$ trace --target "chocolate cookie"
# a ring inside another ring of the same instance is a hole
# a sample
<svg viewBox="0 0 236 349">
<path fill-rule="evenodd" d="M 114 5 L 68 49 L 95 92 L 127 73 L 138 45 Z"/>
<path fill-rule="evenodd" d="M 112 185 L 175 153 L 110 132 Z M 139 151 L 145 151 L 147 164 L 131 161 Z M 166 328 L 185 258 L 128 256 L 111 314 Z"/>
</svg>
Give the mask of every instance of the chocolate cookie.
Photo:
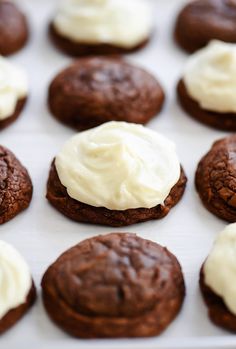
<svg viewBox="0 0 236 349">
<path fill-rule="evenodd" d="M 74 336 L 82 338 L 127 337 L 144 337 L 158 335 L 164 330 L 177 315 L 182 305 L 185 293 L 185 287 L 181 268 L 175 256 L 165 248 L 153 242 L 138 237 L 134 234 L 122 233 L 114 233 L 109 235 L 93 237 L 80 243 L 63 254 L 48 268 L 42 280 L 43 296 L 44 305 L 51 319 L 64 330 Z"/>
<path fill-rule="evenodd" d="M 188 114 L 188 115 L 192 117 L 196 120 L 204 124 L 213 128 L 228 131 L 236 131 L 236 113 L 220 113 L 202 109 L 198 102 L 193 99 L 188 93 L 185 84 L 182 78 L 177 85 L 177 95 L 180 103 L 183 108 Z"/>
<path fill-rule="evenodd" d="M 78 43 L 63 36 L 57 31 L 52 21 L 49 26 L 49 36 L 54 45 L 61 51 L 71 56 L 76 57 L 90 56 L 99 55 L 114 55 L 127 54 L 135 52 L 145 47 L 148 43 L 150 39 L 146 39 L 134 47 L 130 48 L 126 48 L 114 45 L 108 44 L 92 44 Z"/>
<path fill-rule="evenodd" d="M 179 14 L 176 22 L 174 35 L 177 42 L 184 50 L 191 53 L 205 46 L 210 40 L 214 39 L 223 40 L 221 41 L 236 43 L 236 0 L 195 0 L 186 5 Z"/>
<path fill-rule="evenodd" d="M 206 304 L 208 308 L 208 314 L 212 322 L 218 326 L 228 330 L 232 332 L 236 332 L 236 316 L 229 311 L 224 302 L 222 298 L 215 294 L 211 289 L 211 288 L 206 285 L 204 281 L 204 275 L 203 266 L 201 269 L 199 282 L 202 295 Z"/>
<path fill-rule="evenodd" d="M 24 15 L 18 8 L 15 4 L 10 1 L 6 0 L 0 0 L 0 33 L 1 31 L 0 40 L 0 54 L 6 56 L 14 53 L 20 50 L 26 43 L 28 39 L 29 34 L 27 21 Z"/>
<path fill-rule="evenodd" d="M 27 171 L 18 160 L 11 151 L 4 147 L 0 145 L 0 224 L 7 222 L 29 206 L 32 196 L 32 185 L 31 180 Z"/>
<path fill-rule="evenodd" d="M 165 201 L 164 205 L 159 205 L 150 209 L 144 208 L 133 209 L 123 210 L 125 211 L 112 210 L 102 207 L 96 207 L 88 205 L 73 199 L 69 196 L 66 189 L 62 184 L 59 179 L 54 161 L 53 161 L 51 166 L 47 186 L 47 194 L 46 196 L 49 201 L 56 209 L 69 218 L 78 222 L 106 225 L 116 227 L 125 226 L 154 219 L 160 219 L 167 215 L 172 207 L 174 207 L 180 200 L 185 190 L 187 179 L 182 168 L 180 178 L 176 185 L 172 189 Z"/>
<path fill-rule="evenodd" d="M 231 136 L 220 140 L 214 143 L 210 151 L 203 157 L 198 165 L 195 178 L 196 188 L 203 203 L 208 210 L 217 216 L 229 222 L 236 222 L 236 135 Z"/>
<path fill-rule="evenodd" d="M 57 75 L 49 86 L 48 102 L 51 113 L 61 122 L 79 130 L 83 130 L 97 126 L 105 122 L 113 120 L 145 124 L 161 110 L 164 100 L 164 93 L 160 85 L 152 75 L 142 69 L 126 63 L 124 60 L 101 57 L 80 59 Z"/>
<path fill-rule="evenodd" d="M 36 290 L 33 281 L 32 282 L 32 286 L 30 290 L 26 299 L 25 303 L 11 310 L 1 319 L 0 320 L 0 334 L 1 334 L 9 329 L 24 316 L 29 309 L 34 303 L 36 298 Z"/>
<path fill-rule="evenodd" d="M 7 127 L 11 124 L 18 118 L 24 107 L 26 103 L 27 99 L 28 98 L 24 98 L 19 100 L 18 101 L 15 110 L 15 112 L 10 116 L 5 119 L 1 120 L 0 121 L 0 130 L 1 130 Z"/>
</svg>

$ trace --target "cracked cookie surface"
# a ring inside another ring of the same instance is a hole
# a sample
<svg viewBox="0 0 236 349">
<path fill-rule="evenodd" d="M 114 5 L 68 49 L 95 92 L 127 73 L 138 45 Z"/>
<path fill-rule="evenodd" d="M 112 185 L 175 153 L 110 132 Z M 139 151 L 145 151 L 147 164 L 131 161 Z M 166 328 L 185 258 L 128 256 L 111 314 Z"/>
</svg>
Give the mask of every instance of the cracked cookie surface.
<svg viewBox="0 0 236 349">
<path fill-rule="evenodd" d="M 164 93 L 160 85 L 154 77 L 144 70 L 135 66 L 128 64 L 124 60 L 117 58 L 94 57 L 88 58 L 80 59 L 57 75 L 51 83 L 49 88 L 48 99 L 48 103 L 52 114 L 60 121 L 67 125 L 79 130 L 83 130 L 94 127 L 111 120 L 145 124 L 161 110 L 164 100 Z"/>
<path fill-rule="evenodd" d="M 156 335 L 163 331 L 179 312 L 184 298 L 185 288 L 181 268 L 175 256 L 170 253 L 167 249 L 153 242 L 138 237 L 134 234 L 122 233 L 113 233 L 103 236 L 99 236 L 83 241 L 63 254 L 48 268 L 42 280 L 43 298 L 46 309 L 52 320 L 63 329 L 74 336 L 85 338 L 108 337 L 142 337 Z"/>
<path fill-rule="evenodd" d="M 130 209 L 121 211 L 115 210 L 110 210 L 104 207 L 95 207 L 81 202 L 74 199 L 69 196 L 66 189 L 62 184 L 58 176 L 54 160 L 51 166 L 47 186 L 47 194 L 46 196 L 49 201 L 56 209 L 69 218 L 78 222 L 106 225 L 116 227 L 125 226 L 154 219 L 160 219 L 166 216 L 172 208 L 179 202 L 183 195 L 185 190 L 187 179 L 182 168 L 179 180 L 170 192 L 163 205 L 158 205 L 150 209 L 146 208 Z"/>
<path fill-rule="evenodd" d="M 208 210 L 217 216 L 229 222 L 236 222 L 236 135 L 233 135 L 220 140 L 214 143 L 210 151 L 203 157 L 198 166 L 195 178 L 196 188 L 203 203 Z"/>
<path fill-rule="evenodd" d="M 236 43 L 236 0 L 195 0 L 197 1 L 192 1 L 183 8 L 177 18 L 174 35 L 177 42 L 184 50 L 191 53 L 205 46 L 210 40 L 214 39 L 223 40 L 221 41 Z"/>
<path fill-rule="evenodd" d="M 27 171 L 18 160 L 11 151 L 4 147 L 0 145 L 0 224 L 7 222 L 29 206 L 32 196 L 32 189 L 33 191 L 31 180 Z"/>
</svg>

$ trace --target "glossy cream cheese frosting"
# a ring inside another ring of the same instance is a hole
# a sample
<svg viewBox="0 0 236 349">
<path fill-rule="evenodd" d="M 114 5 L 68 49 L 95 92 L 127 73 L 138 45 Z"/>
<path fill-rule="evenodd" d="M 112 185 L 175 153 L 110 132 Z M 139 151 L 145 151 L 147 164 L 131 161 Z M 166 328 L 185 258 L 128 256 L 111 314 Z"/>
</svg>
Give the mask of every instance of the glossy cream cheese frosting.
<svg viewBox="0 0 236 349">
<path fill-rule="evenodd" d="M 236 113 L 236 45 L 216 40 L 213 40 L 204 48 L 193 54 L 189 59 L 185 69 L 183 79 L 189 95 L 195 100 L 196 100 L 203 109 L 220 113 Z"/>
<path fill-rule="evenodd" d="M 152 19 L 150 5 L 146 0 L 64 0 L 60 4 L 55 16 L 53 23 L 58 33 L 71 40 L 82 43 L 91 44 L 111 44 L 126 48 L 132 48 L 149 38 L 152 27 Z"/>
<path fill-rule="evenodd" d="M 222 298 L 225 304 L 230 311 L 236 316 L 236 222 L 227 226 L 219 235 L 216 239 L 212 249 L 204 265 L 204 281 L 216 294 Z"/>
<path fill-rule="evenodd" d="M 4 57 L 0 56 L 0 120 L 5 119 L 12 115 L 15 111 L 18 100 L 26 97 L 28 92 L 28 83 L 26 75 L 24 71 L 20 68 L 12 64 Z"/>
<path fill-rule="evenodd" d="M 180 177 L 180 164 L 176 152 L 175 145 L 169 140 L 158 133 L 140 125 L 123 122 L 114 122 L 109 122 L 90 130 L 76 134 L 66 143 L 57 156 L 55 163 L 58 175 L 61 182 L 66 188 L 69 196 L 78 201 L 97 207 L 103 207 L 113 210 L 124 210 L 134 208 L 151 208 L 159 204 L 163 204 L 173 186 L 177 183 Z"/>
<path fill-rule="evenodd" d="M 5 242 L 0 240 L 0 320 L 12 309 L 16 308 L 25 302 L 28 294 L 32 285 L 32 281 L 30 271 L 28 266 L 22 257 L 16 249 L 12 246 Z"/>
</svg>

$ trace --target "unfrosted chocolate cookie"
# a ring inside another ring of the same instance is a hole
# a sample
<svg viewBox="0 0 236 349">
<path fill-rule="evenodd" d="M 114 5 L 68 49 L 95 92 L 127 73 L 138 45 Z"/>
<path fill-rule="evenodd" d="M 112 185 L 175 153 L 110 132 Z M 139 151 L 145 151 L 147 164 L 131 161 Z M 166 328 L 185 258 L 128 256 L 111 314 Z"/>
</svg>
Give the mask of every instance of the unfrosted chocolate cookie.
<svg viewBox="0 0 236 349">
<path fill-rule="evenodd" d="M 143 222 L 154 219 L 160 219 L 166 216 L 169 212 L 180 200 L 185 190 L 187 179 L 183 169 L 181 169 L 181 174 L 178 182 L 172 189 L 165 201 L 164 205 L 158 205 L 150 209 L 146 208 L 130 209 L 121 211 L 117 210 L 110 210 L 104 207 L 96 207 L 77 201 L 69 196 L 66 189 L 62 184 L 58 176 L 54 160 L 51 166 L 47 186 L 47 194 L 46 196 L 50 203 L 59 211 L 66 216 L 75 221 L 96 224 L 106 225 L 115 227 L 128 226 L 139 222 Z"/>
<path fill-rule="evenodd" d="M 26 43 L 28 39 L 29 33 L 28 26 L 26 18 L 22 12 L 18 8 L 15 4 L 10 1 L 6 0 L 0 0 L 0 34 L 1 32 L 0 39 L 0 54 L 6 56 L 14 53 L 20 50 Z"/>
<path fill-rule="evenodd" d="M 11 151 L 4 147 L 0 145 L 0 224 L 7 222 L 29 206 L 32 196 L 32 189 L 33 191 L 31 180 L 27 171 L 18 160 Z"/>
<path fill-rule="evenodd" d="M 202 295 L 206 304 L 208 308 L 208 314 L 212 322 L 218 326 L 232 332 L 236 332 L 236 316 L 229 311 L 224 302 L 222 298 L 215 294 L 215 292 L 211 290 L 211 288 L 206 285 L 204 279 L 204 271 L 202 266 L 200 273 L 200 278 L 199 282 Z"/>
<path fill-rule="evenodd" d="M 222 139 L 214 143 L 210 150 L 201 160 L 198 165 L 195 178 L 196 188 L 203 203 L 208 210 L 217 216 L 229 222 L 236 222 L 236 135 L 232 135 L 232 136 Z"/>
<path fill-rule="evenodd" d="M 197 101 L 196 101 L 189 95 L 184 82 L 182 78 L 177 85 L 177 95 L 180 103 L 183 108 L 188 114 L 188 115 L 192 117 L 196 120 L 208 126 L 218 129 L 228 131 L 236 131 L 236 113 L 220 113 L 212 111 L 207 110 L 202 108 Z"/>
<path fill-rule="evenodd" d="M 135 52 L 145 47 L 149 43 L 149 38 L 143 41 L 137 45 L 131 48 L 126 48 L 110 44 L 93 44 L 79 43 L 70 39 L 65 37 L 59 33 L 52 22 L 51 22 L 49 26 L 49 35 L 51 40 L 56 47 L 61 51 L 71 56 L 76 57 L 90 56 L 99 55 L 114 55 L 127 54 Z"/>
<path fill-rule="evenodd" d="M 18 118 L 22 111 L 26 103 L 27 99 L 28 98 L 21 98 L 23 99 L 19 99 L 16 106 L 15 111 L 12 115 L 2 120 L 0 120 L 0 130 L 1 130 L 9 126 L 10 125 Z"/>
<path fill-rule="evenodd" d="M 63 254 L 48 268 L 42 280 L 43 299 L 46 310 L 53 321 L 64 330 L 74 336 L 82 338 L 127 337 L 144 337 L 157 335 L 163 331 L 177 315 L 182 305 L 185 293 L 185 287 L 181 268 L 175 256 L 165 248 L 153 242 L 138 237 L 134 234 L 120 233 L 114 233 L 103 236 L 99 236 L 83 241 Z"/>
<path fill-rule="evenodd" d="M 80 59 L 57 75 L 49 86 L 48 102 L 51 113 L 60 121 L 67 125 L 79 130 L 83 130 L 94 127 L 111 120 L 122 121 L 145 124 L 161 110 L 164 100 L 164 93 L 161 86 L 153 76 L 144 70 L 128 63 L 120 59 L 100 57 Z"/>
<path fill-rule="evenodd" d="M 189 52 L 193 52 L 205 46 L 210 40 L 214 39 L 223 40 L 221 41 L 236 43 L 236 0 L 195 0 L 197 1 L 192 1 L 183 8 L 178 16 L 175 28 L 175 38 L 178 44 L 185 50 Z"/>
<path fill-rule="evenodd" d="M 29 292 L 25 302 L 16 308 L 10 310 L 4 317 L 0 319 L 0 335 L 9 329 L 19 321 L 26 313 L 29 309 L 34 303 L 36 298 L 36 291 L 33 280 L 32 282 L 32 286 Z"/>
</svg>

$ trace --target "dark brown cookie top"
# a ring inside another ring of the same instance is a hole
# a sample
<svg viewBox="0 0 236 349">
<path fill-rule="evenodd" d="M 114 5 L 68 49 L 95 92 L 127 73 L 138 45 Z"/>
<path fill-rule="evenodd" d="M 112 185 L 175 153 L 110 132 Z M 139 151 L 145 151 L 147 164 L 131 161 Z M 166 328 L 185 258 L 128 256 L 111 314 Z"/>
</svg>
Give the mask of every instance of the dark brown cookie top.
<svg viewBox="0 0 236 349">
<path fill-rule="evenodd" d="M 229 310 L 226 306 L 222 298 L 217 295 L 210 287 L 206 285 L 204 278 L 204 265 L 203 265 L 200 272 L 200 276 L 199 283 L 202 295 L 205 302 L 208 308 L 208 314 L 212 322 L 218 326 L 228 330 L 235 333 L 236 331 L 236 316 L 232 313 Z"/>
<path fill-rule="evenodd" d="M 192 1 L 183 8 L 178 17 L 175 30 L 175 35 L 178 42 L 187 52 L 192 52 L 204 46 L 212 39 L 216 39 L 228 42 L 236 42 L 236 0 L 195 0 L 197 1 Z"/>
<path fill-rule="evenodd" d="M 18 160 L 11 151 L 4 147 L 0 145 L 0 225 L 8 221 L 15 216 L 20 212 L 26 208 L 27 208 L 31 200 L 32 194 L 32 185 L 31 180 L 27 171 Z"/>
<path fill-rule="evenodd" d="M 147 122 L 160 111 L 164 100 L 164 93 L 161 87 L 154 77 L 144 70 L 117 58 L 93 57 L 95 58 L 88 58 L 80 59 L 57 75 L 50 85 L 48 100 L 50 109 L 53 115 L 61 121 L 66 124 L 81 130 L 96 126 L 102 123 L 113 120 L 120 121 L 124 121 L 143 124 Z"/>
<path fill-rule="evenodd" d="M 182 278 L 181 268 L 177 260 L 168 250 L 153 242 L 138 237 L 134 234 L 122 233 L 114 233 L 103 236 L 99 236 L 83 241 L 63 254 L 48 269 L 43 277 L 42 284 L 44 291 L 57 296 L 75 312 L 88 316 L 121 317 L 131 318 L 144 314 L 154 308 L 156 304 L 165 299 L 171 298 L 176 292 Z"/>
<path fill-rule="evenodd" d="M 1 55 L 9 55 L 21 49 L 25 44 L 28 38 L 28 27 L 27 23 L 26 18 L 17 7 L 15 4 L 10 1 L 6 0 L 1 0 L 0 3 L 0 52 Z"/>
<path fill-rule="evenodd" d="M 220 140 L 214 143 L 210 151 L 203 157 L 198 166 L 195 180 L 197 189 L 201 199 L 209 211 L 223 219 L 230 222 L 236 222 L 236 135 L 231 136 Z"/>
</svg>

